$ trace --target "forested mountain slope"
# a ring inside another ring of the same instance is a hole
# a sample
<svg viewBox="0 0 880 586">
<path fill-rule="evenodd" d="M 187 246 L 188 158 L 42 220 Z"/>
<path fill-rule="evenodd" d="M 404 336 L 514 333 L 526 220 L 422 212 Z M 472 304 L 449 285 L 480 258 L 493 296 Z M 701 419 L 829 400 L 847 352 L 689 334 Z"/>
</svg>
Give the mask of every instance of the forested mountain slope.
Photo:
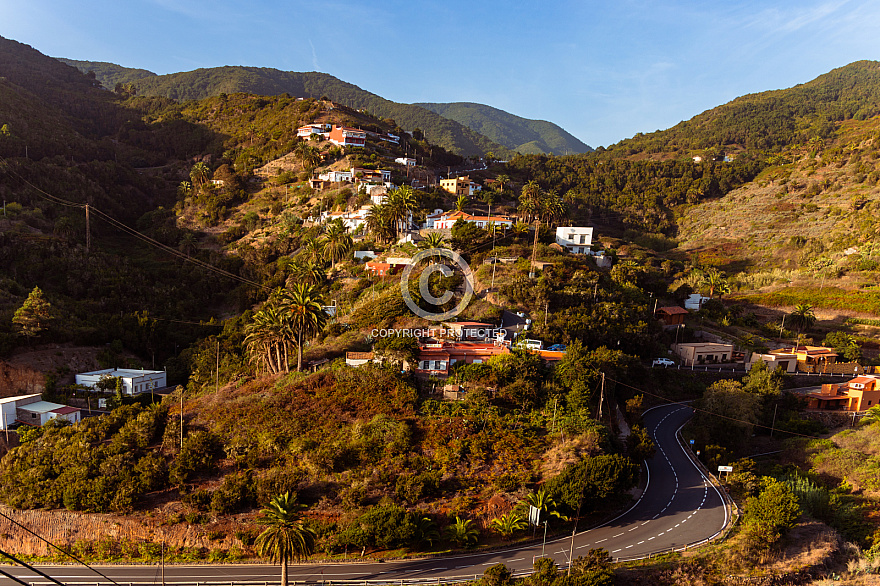
<svg viewBox="0 0 880 586">
<path fill-rule="evenodd" d="M 547 121 L 523 118 L 484 104 L 459 102 L 455 103 L 421 103 L 413 104 L 430 110 L 446 118 L 459 122 L 496 142 L 522 154 L 547 154 L 552 153 L 558 155 L 575 154 L 591 152 L 593 149 L 557 125 Z"/>
<path fill-rule="evenodd" d="M 481 155 L 491 151 L 498 156 L 508 156 L 512 154 L 508 149 L 463 125 L 415 105 L 401 104 L 390 101 L 330 75 L 316 72 L 303 73 L 282 71 L 270 68 L 226 66 L 158 76 L 153 75 L 133 80 L 139 95 L 162 96 L 177 100 L 193 100 L 225 94 L 242 92 L 268 96 L 287 94 L 296 97 L 319 98 L 324 96 L 355 109 L 364 109 L 377 116 L 393 120 L 406 131 L 421 129 L 429 141 L 457 154 L 468 155 Z M 94 64 L 90 62 L 77 62 L 82 71 L 94 70 Z"/>
<path fill-rule="evenodd" d="M 91 71 L 95 73 L 95 78 L 105 89 L 113 90 L 118 83 L 127 83 L 148 77 L 158 75 L 148 70 L 124 67 L 113 63 L 75 60 L 63 58 L 55 58 L 59 61 L 76 68 L 85 73 Z"/>
<path fill-rule="evenodd" d="M 858 61 L 824 74 L 809 82 L 790 88 L 747 95 L 702 113 L 667 130 L 646 134 L 640 134 L 609 147 L 608 151 L 614 156 L 646 155 L 688 155 L 704 149 L 712 149 L 777 151 L 788 146 L 833 137 L 837 123 L 851 119 L 864 120 L 880 113 L 880 63 L 873 61 Z"/>
</svg>

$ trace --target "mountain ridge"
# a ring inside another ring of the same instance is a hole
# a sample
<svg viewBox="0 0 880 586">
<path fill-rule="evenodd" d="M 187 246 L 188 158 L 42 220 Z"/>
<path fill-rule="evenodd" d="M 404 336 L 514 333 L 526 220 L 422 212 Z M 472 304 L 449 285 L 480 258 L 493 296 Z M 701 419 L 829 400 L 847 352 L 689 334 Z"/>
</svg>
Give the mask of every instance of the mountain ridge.
<svg viewBox="0 0 880 586">
<path fill-rule="evenodd" d="M 521 154 L 554 154 L 558 155 L 581 154 L 594 151 L 591 147 L 572 135 L 556 124 L 545 120 L 527 119 L 488 105 L 470 102 L 454 102 L 450 103 L 416 103 L 415 105 L 428 109 L 442 116 L 456 121 Z"/>
</svg>

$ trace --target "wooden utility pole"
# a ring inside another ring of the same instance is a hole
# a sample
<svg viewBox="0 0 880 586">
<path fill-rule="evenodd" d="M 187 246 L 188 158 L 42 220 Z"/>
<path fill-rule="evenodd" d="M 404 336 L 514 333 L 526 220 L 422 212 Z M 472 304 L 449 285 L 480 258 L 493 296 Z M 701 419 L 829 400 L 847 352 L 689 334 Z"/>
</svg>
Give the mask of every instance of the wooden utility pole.
<svg viewBox="0 0 880 586">
<path fill-rule="evenodd" d="M 90 249 L 90 217 L 89 204 L 85 204 L 85 209 L 86 231 L 86 252 L 88 256 Z"/>
<path fill-rule="evenodd" d="M 220 343 L 218 338 L 217 345 L 216 370 L 216 377 L 215 392 L 219 394 L 219 372 L 220 350 Z"/>
<path fill-rule="evenodd" d="M 183 412 L 183 398 L 184 388 L 181 386 L 179 386 L 180 392 L 180 449 L 182 452 L 183 446 L 183 437 L 184 433 L 183 431 L 184 427 Z"/>
<path fill-rule="evenodd" d="M 601 421 L 602 415 L 602 406 L 604 399 L 605 375 L 602 371 L 601 376 L 600 400 L 599 402 L 598 415 L 597 420 Z"/>
<path fill-rule="evenodd" d="M 538 239 L 539 232 L 540 228 L 540 220 L 536 220 L 535 234 L 534 238 L 529 277 L 531 279 L 535 278 L 536 254 Z"/>
</svg>

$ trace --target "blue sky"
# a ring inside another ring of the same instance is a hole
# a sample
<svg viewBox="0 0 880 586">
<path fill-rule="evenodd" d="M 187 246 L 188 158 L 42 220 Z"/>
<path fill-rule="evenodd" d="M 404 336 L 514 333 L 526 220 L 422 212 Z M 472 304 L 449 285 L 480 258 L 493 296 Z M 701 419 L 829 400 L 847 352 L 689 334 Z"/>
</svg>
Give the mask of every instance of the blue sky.
<svg viewBox="0 0 880 586">
<path fill-rule="evenodd" d="M 861 59 L 880 60 L 880 3 L 874 1 L 696 2 L 674 1 L 466 1 L 279 0 L 129 0 L 121 1 L 0 0 L 0 36 L 23 42 L 50 56 L 112 62 L 163 73 L 226 65 L 274 67 L 283 70 L 324 72 L 397 102 L 481 102 L 520 116 L 553 121 L 592 146 L 608 145 L 638 133 L 664 129 L 743 94 L 794 86 L 833 69 Z"/>
</svg>

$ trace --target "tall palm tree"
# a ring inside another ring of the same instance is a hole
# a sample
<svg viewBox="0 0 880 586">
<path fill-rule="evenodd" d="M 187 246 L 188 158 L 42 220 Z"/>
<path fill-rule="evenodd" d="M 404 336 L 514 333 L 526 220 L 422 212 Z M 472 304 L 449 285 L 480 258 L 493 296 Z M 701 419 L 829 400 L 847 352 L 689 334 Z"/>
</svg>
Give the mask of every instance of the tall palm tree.
<svg viewBox="0 0 880 586">
<path fill-rule="evenodd" d="M 306 258 L 313 262 L 317 262 L 323 260 L 324 256 L 323 245 L 323 239 L 312 239 L 306 244 L 304 252 Z"/>
<path fill-rule="evenodd" d="M 197 239 L 192 232 L 186 232 L 181 238 L 179 244 L 179 249 L 183 252 L 188 256 L 190 256 L 197 246 Z"/>
<path fill-rule="evenodd" d="M 323 298 L 315 287 L 304 283 L 297 283 L 283 294 L 280 301 L 283 308 L 289 315 L 286 329 L 291 333 L 293 340 L 297 347 L 297 371 L 301 371 L 303 346 L 307 339 L 320 331 L 326 322 L 327 316 L 323 308 L 324 302 Z"/>
<path fill-rule="evenodd" d="M 386 207 L 387 221 L 391 222 L 395 235 L 399 237 L 400 234 L 407 229 L 412 212 L 418 207 L 418 198 L 415 191 L 409 186 L 404 185 L 388 193 L 384 204 Z"/>
<path fill-rule="evenodd" d="M 511 512 L 492 520 L 490 527 L 499 534 L 506 540 L 515 533 L 526 528 L 526 521 L 518 514 Z"/>
<path fill-rule="evenodd" d="M 390 207 L 384 204 L 374 206 L 369 209 L 365 218 L 367 231 L 381 243 L 385 243 L 394 238 L 395 234 L 390 217 Z"/>
<path fill-rule="evenodd" d="M 353 244 L 353 239 L 347 232 L 341 221 L 337 219 L 329 224 L 322 238 L 324 257 L 331 262 L 331 268 L 335 270 L 335 264 L 345 256 L 351 248 Z"/>
<path fill-rule="evenodd" d="M 462 195 L 457 198 L 455 205 L 455 209 L 458 211 L 463 211 L 464 207 L 468 206 L 469 200 L 466 196 Z"/>
<path fill-rule="evenodd" d="M 322 284 L 326 279 L 326 271 L 320 266 L 312 262 L 301 264 L 296 264 L 291 268 L 289 277 L 286 282 L 286 287 L 292 287 L 294 283 L 301 282 L 316 286 Z"/>
<path fill-rule="evenodd" d="M 527 222 L 530 223 L 534 215 L 540 211 L 540 206 L 543 196 L 543 192 L 539 184 L 535 181 L 531 180 L 523 186 L 520 194 L 519 203 L 519 211 L 527 215 Z"/>
<path fill-rule="evenodd" d="M 252 359 L 259 359 L 270 374 L 278 374 L 282 369 L 278 345 L 281 341 L 281 320 L 274 307 L 267 305 L 254 314 L 253 319 L 245 328 L 245 342 L 248 353 Z"/>
<path fill-rule="evenodd" d="M 800 337 L 801 333 L 813 325 L 816 321 L 816 317 L 812 306 L 807 304 L 800 304 L 795 307 L 793 311 L 788 317 L 790 324 L 798 328 L 798 336 Z"/>
<path fill-rule="evenodd" d="M 496 181 L 498 182 L 499 186 L 499 193 L 503 194 L 504 190 L 504 183 L 508 183 L 512 180 L 507 174 L 501 174 L 496 177 Z"/>
<path fill-rule="evenodd" d="M 190 172 L 190 178 L 194 187 L 199 192 L 209 180 L 211 172 L 207 164 L 203 162 L 197 162 L 192 168 Z"/>
<path fill-rule="evenodd" d="M 290 560 L 298 561 L 306 559 L 313 553 L 315 534 L 300 521 L 297 514 L 299 507 L 288 492 L 273 498 L 269 503 L 267 507 L 261 510 L 262 518 L 257 521 L 267 527 L 257 538 L 255 542 L 259 555 L 269 557 L 275 562 L 281 562 L 281 586 L 288 586 L 288 572 L 287 565 Z"/>
</svg>

